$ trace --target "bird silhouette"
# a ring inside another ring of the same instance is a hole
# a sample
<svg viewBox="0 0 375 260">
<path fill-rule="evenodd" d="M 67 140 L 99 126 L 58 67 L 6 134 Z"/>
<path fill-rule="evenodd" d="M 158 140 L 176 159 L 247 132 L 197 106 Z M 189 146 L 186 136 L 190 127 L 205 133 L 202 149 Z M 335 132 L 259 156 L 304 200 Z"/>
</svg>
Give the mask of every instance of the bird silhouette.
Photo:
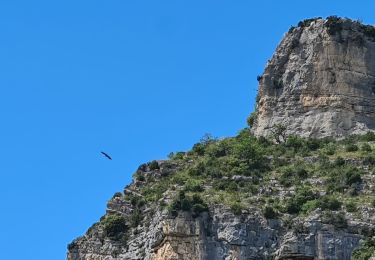
<svg viewBox="0 0 375 260">
<path fill-rule="evenodd" d="M 110 160 L 112 160 L 112 159 L 107 153 L 103 152 L 101 152 L 102 154 Z"/>
</svg>

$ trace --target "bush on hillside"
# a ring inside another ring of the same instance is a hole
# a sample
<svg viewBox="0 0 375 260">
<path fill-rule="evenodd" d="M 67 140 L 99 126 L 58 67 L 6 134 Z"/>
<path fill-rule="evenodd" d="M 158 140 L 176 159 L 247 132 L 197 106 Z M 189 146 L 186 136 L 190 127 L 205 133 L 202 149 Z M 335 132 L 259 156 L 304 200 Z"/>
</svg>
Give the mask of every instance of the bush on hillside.
<svg viewBox="0 0 375 260">
<path fill-rule="evenodd" d="M 107 216 L 100 221 L 103 226 L 104 231 L 106 236 L 113 239 L 117 239 L 121 235 L 127 231 L 127 227 L 125 218 L 119 215 L 109 215 Z"/>
<path fill-rule="evenodd" d="M 151 171 L 157 170 L 160 169 L 158 162 L 155 160 L 153 160 L 153 161 L 148 164 L 150 165 L 148 165 Z"/>
<path fill-rule="evenodd" d="M 341 31 L 342 29 L 342 21 L 339 17 L 335 16 L 329 16 L 326 21 L 325 24 L 325 26 L 327 29 L 328 34 L 333 35 Z"/>
<path fill-rule="evenodd" d="M 363 241 L 361 241 L 360 246 L 355 249 L 352 253 L 352 256 L 353 260 L 359 260 L 370 259 L 375 253 L 375 237 L 370 237 Z"/>
<path fill-rule="evenodd" d="M 265 218 L 270 219 L 276 219 L 278 216 L 277 210 L 276 212 L 273 207 L 268 205 L 263 209 L 263 214 Z"/>
</svg>

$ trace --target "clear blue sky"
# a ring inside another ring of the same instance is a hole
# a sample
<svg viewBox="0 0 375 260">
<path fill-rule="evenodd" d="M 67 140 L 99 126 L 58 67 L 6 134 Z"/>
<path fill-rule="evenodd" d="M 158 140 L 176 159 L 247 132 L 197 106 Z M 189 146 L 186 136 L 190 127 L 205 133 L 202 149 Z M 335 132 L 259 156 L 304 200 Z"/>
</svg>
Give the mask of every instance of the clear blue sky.
<svg viewBox="0 0 375 260">
<path fill-rule="evenodd" d="M 1 209 L 0 220 L 0 246 L 2 259 L 29 259 L 44 260 L 65 259 L 66 245 L 74 238 L 82 234 L 104 214 L 107 201 L 114 192 L 122 190 L 139 164 L 155 159 L 165 158 L 170 151 L 187 150 L 207 132 L 220 137 L 235 135 L 238 130 L 246 126 L 246 117 L 253 109 L 257 85 L 256 76 L 262 73 L 264 66 L 284 33 L 301 19 L 334 14 L 362 20 L 366 23 L 375 23 L 375 3 L 371 1 L 201 1 L 143 1 L 111 0 L 101 1 L 1 0 L 0 5 L 0 186 Z M 107 160 L 99 154 L 102 150 L 112 155 L 113 161 Z"/>
</svg>

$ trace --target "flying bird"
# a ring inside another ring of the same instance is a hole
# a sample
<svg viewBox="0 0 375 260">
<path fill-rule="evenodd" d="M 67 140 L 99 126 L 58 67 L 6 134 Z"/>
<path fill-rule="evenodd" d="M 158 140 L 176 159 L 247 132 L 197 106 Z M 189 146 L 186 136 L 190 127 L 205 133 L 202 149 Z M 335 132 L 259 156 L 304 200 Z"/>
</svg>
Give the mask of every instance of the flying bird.
<svg viewBox="0 0 375 260">
<path fill-rule="evenodd" d="M 107 153 L 103 152 L 101 152 L 102 154 L 110 160 L 112 160 L 112 159 Z"/>
</svg>

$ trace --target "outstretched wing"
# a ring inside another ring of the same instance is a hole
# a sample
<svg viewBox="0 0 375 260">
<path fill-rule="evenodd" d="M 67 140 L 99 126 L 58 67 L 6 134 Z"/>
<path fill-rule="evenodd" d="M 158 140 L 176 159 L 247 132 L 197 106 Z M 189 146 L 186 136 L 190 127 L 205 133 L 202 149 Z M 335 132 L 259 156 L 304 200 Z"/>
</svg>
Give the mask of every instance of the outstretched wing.
<svg viewBox="0 0 375 260">
<path fill-rule="evenodd" d="M 112 160 L 112 159 L 107 153 L 103 152 L 101 152 L 102 154 L 110 160 Z"/>
</svg>

